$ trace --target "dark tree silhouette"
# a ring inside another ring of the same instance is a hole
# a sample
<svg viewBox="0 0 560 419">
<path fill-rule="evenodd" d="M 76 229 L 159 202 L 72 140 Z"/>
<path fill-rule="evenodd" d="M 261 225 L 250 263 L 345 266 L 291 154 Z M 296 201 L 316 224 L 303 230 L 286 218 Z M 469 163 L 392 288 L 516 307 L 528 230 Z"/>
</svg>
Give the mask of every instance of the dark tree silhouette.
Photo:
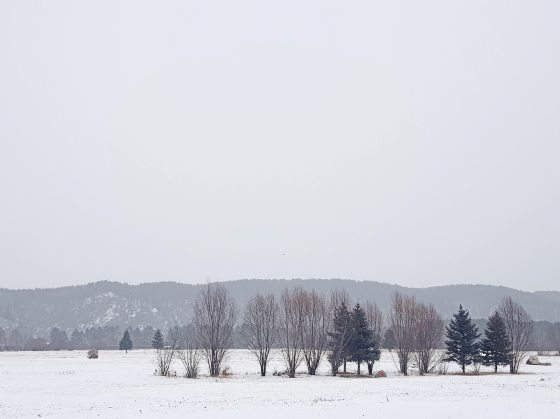
<svg viewBox="0 0 560 419">
<path fill-rule="evenodd" d="M 505 323 L 499 312 L 494 312 L 489 318 L 485 330 L 485 336 L 481 344 L 482 360 L 484 365 L 494 367 L 496 373 L 499 365 L 508 365 L 510 361 L 511 343 L 508 337 Z"/>
<path fill-rule="evenodd" d="M 380 355 L 378 344 L 375 339 L 374 333 L 369 327 L 364 309 L 358 304 L 356 304 L 352 312 L 351 318 L 352 324 L 352 331 L 348 351 L 350 356 L 350 360 L 357 363 L 357 374 L 361 375 L 361 362 L 373 362 L 379 359 Z"/>
<path fill-rule="evenodd" d="M 163 349 L 164 347 L 164 340 L 163 335 L 160 329 L 158 328 L 155 332 L 151 342 L 152 346 L 152 348 L 157 349 Z"/>
<path fill-rule="evenodd" d="M 125 330 L 125 331 L 122 338 L 119 343 L 119 349 L 121 350 L 125 350 L 125 353 L 132 349 L 133 343 L 129 334 L 128 330 Z"/>
<path fill-rule="evenodd" d="M 453 318 L 450 322 L 446 329 L 446 336 L 447 356 L 446 361 L 452 361 L 458 363 L 461 367 L 463 375 L 467 366 L 478 360 L 479 352 L 479 345 L 477 341 L 480 336 L 478 329 L 472 322 L 469 312 L 460 305 L 457 313 L 453 314 Z"/>
<path fill-rule="evenodd" d="M 70 340 L 70 348 L 74 350 L 78 349 L 82 349 L 84 345 L 84 341 L 83 334 L 75 328 L 72 332 Z"/>
<path fill-rule="evenodd" d="M 344 362 L 348 355 L 348 349 L 352 333 L 352 322 L 351 315 L 346 305 L 346 301 L 342 301 L 334 308 L 334 315 L 332 325 L 332 330 L 328 333 L 329 339 L 328 344 L 330 352 L 327 357 L 328 360 L 331 365 L 331 369 L 332 375 L 336 375 L 340 367 Z"/>
<path fill-rule="evenodd" d="M 50 343 L 49 347 L 54 350 L 68 349 L 68 339 L 67 335 L 65 331 L 61 331 L 58 327 L 54 327 L 50 333 Z"/>
</svg>

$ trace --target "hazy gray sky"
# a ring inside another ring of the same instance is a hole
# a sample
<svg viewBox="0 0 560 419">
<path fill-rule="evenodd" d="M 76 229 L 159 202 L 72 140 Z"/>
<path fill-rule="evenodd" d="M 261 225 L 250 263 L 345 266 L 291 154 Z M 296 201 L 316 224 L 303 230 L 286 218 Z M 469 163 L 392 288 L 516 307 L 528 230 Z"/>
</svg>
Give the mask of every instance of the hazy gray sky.
<svg viewBox="0 0 560 419">
<path fill-rule="evenodd" d="M 94 1 L 0 1 L 0 287 L 46 287 L 108 279 L 133 283 L 166 280 L 193 282 L 247 278 L 335 277 L 386 281 L 412 287 L 455 283 L 488 283 L 528 289 L 560 289 L 560 1 L 230 1 Z"/>
</svg>

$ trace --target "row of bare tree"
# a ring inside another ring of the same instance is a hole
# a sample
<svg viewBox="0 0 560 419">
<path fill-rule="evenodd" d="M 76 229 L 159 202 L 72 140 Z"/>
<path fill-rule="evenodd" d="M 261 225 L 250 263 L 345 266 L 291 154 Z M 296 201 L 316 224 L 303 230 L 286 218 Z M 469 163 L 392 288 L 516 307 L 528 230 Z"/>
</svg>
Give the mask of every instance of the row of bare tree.
<svg viewBox="0 0 560 419">
<path fill-rule="evenodd" d="M 393 334 L 394 344 L 398 360 L 399 371 L 404 375 L 408 375 L 411 361 L 416 363 L 421 375 L 431 372 L 440 361 L 436 356 L 436 351 L 441 345 L 444 328 L 444 321 L 432 305 L 426 305 L 416 301 L 414 297 L 404 296 L 397 292 L 393 295 L 389 318 L 389 326 Z"/>
<path fill-rule="evenodd" d="M 294 377 L 299 366 L 304 362 L 309 375 L 315 375 L 321 361 L 326 357 L 331 364 L 332 373 L 336 374 L 341 366 L 346 373 L 346 362 L 351 359 L 349 348 L 352 330 L 350 320 L 346 321 L 344 316 L 336 315 L 351 305 L 347 292 L 336 290 L 328 297 L 313 290 L 307 291 L 300 288 L 284 289 L 278 301 L 273 294 L 266 295 L 258 294 L 250 298 L 241 320 L 241 332 L 248 349 L 253 353 L 259 363 L 261 376 L 266 375 L 271 351 L 275 347 L 279 348 L 289 377 Z M 169 376 L 171 363 L 176 359 L 183 363 L 186 377 L 197 377 L 200 360 L 206 361 L 211 376 L 221 375 L 224 360 L 232 345 L 234 328 L 237 320 L 238 311 L 234 300 L 223 285 L 216 283 L 207 284 L 194 304 L 193 321 L 189 326 L 174 328 L 166 348 L 156 352 L 156 373 Z M 418 302 L 412 297 L 394 293 L 388 319 L 374 303 L 366 302 L 364 308 L 367 326 L 376 345 L 380 342 L 383 331 L 386 327 L 391 330 L 399 371 L 406 376 L 412 363 L 416 364 L 421 375 L 432 372 L 441 359 L 437 350 L 442 344 L 444 322 L 433 306 Z M 368 372 L 372 374 L 374 358 L 367 358 Z M 514 312 L 509 317 L 520 315 Z"/>
</svg>

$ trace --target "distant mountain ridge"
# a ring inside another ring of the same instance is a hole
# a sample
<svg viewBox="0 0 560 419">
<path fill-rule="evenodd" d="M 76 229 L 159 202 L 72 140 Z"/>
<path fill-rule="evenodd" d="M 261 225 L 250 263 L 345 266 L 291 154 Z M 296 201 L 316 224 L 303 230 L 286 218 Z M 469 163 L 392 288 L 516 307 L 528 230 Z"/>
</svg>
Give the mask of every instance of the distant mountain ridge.
<svg viewBox="0 0 560 419">
<path fill-rule="evenodd" d="M 146 325 L 163 327 L 188 321 L 191 315 L 193 302 L 203 286 L 170 282 L 147 283 L 136 285 L 116 282 L 102 281 L 84 285 L 45 289 L 26 289 L 20 290 L 0 289 L 0 327 L 17 328 L 28 334 L 45 334 L 53 325 L 66 329 L 113 325 L 136 327 Z M 411 288 L 379 282 L 332 279 L 300 279 L 286 280 L 247 279 L 224 282 L 242 310 L 249 297 L 257 292 L 279 295 L 284 288 L 298 286 L 327 293 L 335 289 L 345 289 L 354 301 L 374 301 L 387 313 L 391 296 L 395 291 L 414 296 L 421 301 L 433 304 L 446 319 L 462 304 L 469 310 L 473 318 L 486 318 L 497 306 L 503 297 L 510 296 L 522 305 L 535 320 L 560 321 L 560 292 L 552 291 L 527 292 L 505 287 L 486 285 L 452 285 L 423 288 Z"/>
</svg>

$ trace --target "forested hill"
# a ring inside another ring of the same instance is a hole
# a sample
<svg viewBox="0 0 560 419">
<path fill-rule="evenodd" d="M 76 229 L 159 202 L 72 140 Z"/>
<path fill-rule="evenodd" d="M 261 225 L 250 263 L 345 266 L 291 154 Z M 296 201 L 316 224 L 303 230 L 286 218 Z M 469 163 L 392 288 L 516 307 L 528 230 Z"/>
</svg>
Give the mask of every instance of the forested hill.
<svg viewBox="0 0 560 419">
<path fill-rule="evenodd" d="M 155 327 L 164 327 L 177 323 L 185 323 L 190 317 L 193 302 L 203 285 L 192 285 L 169 282 L 149 283 L 138 285 L 104 281 L 85 285 L 46 289 L 20 290 L 0 289 L 0 327 L 18 328 L 28 334 L 43 333 L 55 325 L 63 329 L 113 325 L 136 327 L 149 324 Z M 535 320 L 560 321 L 560 293 L 552 291 L 526 292 L 504 287 L 481 285 L 454 285 L 424 288 L 409 288 L 378 282 L 331 279 L 291 280 L 256 280 L 224 282 L 242 309 L 250 296 L 257 292 L 279 294 L 286 287 L 299 286 L 327 293 L 334 289 L 345 289 L 354 301 L 375 301 L 384 311 L 388 309 L 392 292 L 397 291 L 412 295 L 423 302 L 432 303 L 446 319 L 462 304 L 469 309 L 473 318 L 486 318 L 505 296 L 510 296 L 524 307 Z"/>
</svg>

